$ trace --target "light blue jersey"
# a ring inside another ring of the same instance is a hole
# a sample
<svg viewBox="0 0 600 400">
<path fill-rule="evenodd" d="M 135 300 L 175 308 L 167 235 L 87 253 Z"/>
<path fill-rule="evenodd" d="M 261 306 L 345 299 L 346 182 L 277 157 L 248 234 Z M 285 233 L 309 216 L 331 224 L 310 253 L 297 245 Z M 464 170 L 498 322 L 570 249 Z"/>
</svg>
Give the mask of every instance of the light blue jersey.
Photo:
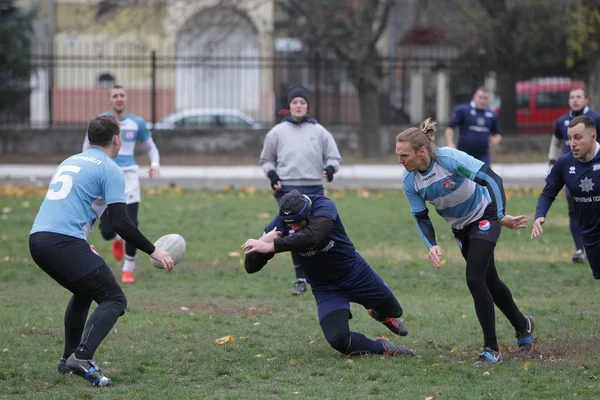
<svg viewBox="0 0 600 400">
<path fill-rule="evenodd" d="M 485 163 L 465 153 L 455 149 L 445 147 L 436 149 L 437 159 L 433 158 L 430 166 L 426 172 L 413 171 L 404 173 L 404 189 L 414 215 L 422 212 L 427 209 L 426 200 L 434 206 L 438 214 L 444 218 L 453 228 L 459 230 L 481 218 L 486 208 L 492 201 L 488 187 L 493 193 L 499 219 L 504 216 L 504 205 L 502 201 L 502 190 L 492 178 L 481 170 Z M 419 228 L 423 240 L 431 247 L 420 228 Z M 481 182 L 488 186 L 482 186 Z"/>
<path fill-rule="evenodd" d="M 93 147 L 83 152 L 72 156 L 59 165 L 51 180 L 44 200 L 37 215 L 30 233 L 41 232 L 50 232 L 62 234 L 86 240 L 94 222 L 102 215 L 108 204 L 117 203 L 125 203 L 125 179 L 123 173 L 113 160 L 101 149 Z"/>
<path fill-rule="evenodd" d="M 151 139 L 152 135 L 150 131 L 147 127 L 146 122 L 140 117 L 131 113 L 127 113 L 124 119 L 120 120 L 120 125 L 122 133 L 122 146 L 117 157 L 114 160 L 118 166 L 124 169 L 128 167 L 138 167 L 134 157 L 135 151 L 135 145 L 137 141 L 144 143 Z M 111 115 L 109 111 L 102 115 Z"/>
</svg>

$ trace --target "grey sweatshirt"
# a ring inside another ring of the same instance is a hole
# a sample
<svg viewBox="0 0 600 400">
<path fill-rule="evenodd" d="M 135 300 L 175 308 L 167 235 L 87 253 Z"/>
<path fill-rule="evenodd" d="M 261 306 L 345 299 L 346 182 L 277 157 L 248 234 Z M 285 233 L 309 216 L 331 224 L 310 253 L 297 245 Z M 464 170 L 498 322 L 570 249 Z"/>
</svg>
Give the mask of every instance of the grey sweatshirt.
<svg viewBox="0 0 600 400">
<path fill-rule="evenodd" d="M 317 185 L 322 184 L 323 175 L 323 169 L 328 166 L 332 166 L 336 173 L 340 168 L 341 157 L 334 139 L 330 132 L 318 123 L 309 120 L 300 124 L 284 121 L 273 127 L 266 135 L 260 157 L 260 164 L 266 176 L 270 171 L 275 170 L 283 184 L 294 185 Z"/>
</svg>

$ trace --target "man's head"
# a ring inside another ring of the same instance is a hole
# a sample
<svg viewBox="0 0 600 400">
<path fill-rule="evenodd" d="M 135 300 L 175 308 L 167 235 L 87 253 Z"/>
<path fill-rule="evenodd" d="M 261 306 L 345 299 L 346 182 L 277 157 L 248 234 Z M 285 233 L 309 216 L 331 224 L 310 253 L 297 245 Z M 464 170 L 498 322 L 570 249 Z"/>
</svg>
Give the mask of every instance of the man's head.
<svg viewBox="0 0 600 400">
<path fill-rule="evenodd" d="M 309 94 L 307 89 L 301 86 L 297 86 L 292 88 L 288 91 L 287 100 L 290 112 L 290 114 L 294 119 L 298 120 L 305 116 L 308 112 Z"/>
<path fill-rule="evenodd" d="M 396 142 L 396 153 L 398 157 L 398 163 L 402 165 L 410 172 L 417 170 L 427 170 L 431 162 L 431 158 L 435 156 L 434 132 L 436 131 L 437 123 L 429 118 L 418 127 L 411 127 L 398 134 Z"/>
<path fill-rule="evenodd" d="M 473 96 L 473 102 L 474 102 L 477 109 L 485 109 L 488 107 L 489 101 L 489 91 L 484 87 L 479 87 L 475 92 Z"/>
<path fill-rule="evenodd" d="M 115 156 L 117 155 L 122 143 L 121 138 L 121 131 L 119 122 L 113 117 L 109 115 L 103 115 L 93 118 L 88 124 L 87 134 L 90 145 L 98 147 L 107 148 L 114 150 L 116 150 Z"/>
<path fill-rule="evenodd" d="M 306 225 L 311 212 L 311 200 L 306 196 L 302 194 L 297 190 L 293 190 L 282 197 L 280 204 L 279 216 L 280 220 L 288 225 L 295 231 L 303 229 Z"/>
<path fill-rule="evenodd" d="M 572 89 L 569 94 L 569 106 L 571 110 L 576 112 L 580 111 L 588 105 L 589 99 L 584 88 L 579 88 L 575 89 Z"/>
<path fill-rule="evenodd" d="M 582 115 L 573 119 L 569 124 L 567 132 L 570 147 L 574 157 L 582 162 L 586 162 L 590 160 L 594 157 L 595 145 L 597 136 L 596 127 L 593 119 L 586 115 Z"/>
<path fill-rule="evenodd" d="M 118 85 L 114 85 L 108 89 L 108 103 L 112 114 L 119 114 L 124 112 L 126 107 L 127 101 L 127 95 L 125 90 L 122 86 Z"/>
</svg>

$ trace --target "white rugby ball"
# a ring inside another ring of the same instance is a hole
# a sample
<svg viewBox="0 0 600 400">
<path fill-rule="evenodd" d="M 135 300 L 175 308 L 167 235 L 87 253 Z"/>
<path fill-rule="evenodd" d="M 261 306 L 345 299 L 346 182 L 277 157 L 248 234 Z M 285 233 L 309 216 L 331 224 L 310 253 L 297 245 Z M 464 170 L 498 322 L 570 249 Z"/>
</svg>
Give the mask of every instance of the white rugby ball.
<svg viewBox="0 0 600 400">
<path fill-rule="evenodd" d="M 181 235 L 177 234 L 167 234 L 160 238 L 154 243 L 155 247 L 165 251 L 169 253 L 174 261 L 175 265 L 179 263 L 183 258 L 185 254 L 186 250 L 186 244 L 185 240 Z M 154 267 L 161 269 L 164 269 L 161 263 L 151 258 L 151 262 Z"/>
</svg>

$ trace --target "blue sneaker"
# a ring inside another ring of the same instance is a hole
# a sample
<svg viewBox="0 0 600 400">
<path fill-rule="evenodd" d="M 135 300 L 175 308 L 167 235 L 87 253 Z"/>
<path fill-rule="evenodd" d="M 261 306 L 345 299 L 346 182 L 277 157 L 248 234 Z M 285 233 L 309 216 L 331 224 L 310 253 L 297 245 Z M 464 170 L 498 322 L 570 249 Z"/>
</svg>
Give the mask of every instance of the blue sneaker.
<svg viewBox="0 0 600 400">
<path fill-rule="evenodd" d="M 516 335 L 518 347 L 518 351 L 520 355 L 528 355 L 532 351 L 535 344 L 536 344 L 537 340 L 533 335 L 535 328 L 535 319 L 530 316 L 525 316 L 526 322 L 526 328 L 524 333 L 516 332 Z"/>
<path fill-rule="evenodd" d="M 472 366 L 483 367 L 491 366 L 502 363 L 502 358 L 500 352 L 491 349 L 487 347 L 485 347 L 482 352 L 479 356 L 478 360 Z"/>
</svg>

